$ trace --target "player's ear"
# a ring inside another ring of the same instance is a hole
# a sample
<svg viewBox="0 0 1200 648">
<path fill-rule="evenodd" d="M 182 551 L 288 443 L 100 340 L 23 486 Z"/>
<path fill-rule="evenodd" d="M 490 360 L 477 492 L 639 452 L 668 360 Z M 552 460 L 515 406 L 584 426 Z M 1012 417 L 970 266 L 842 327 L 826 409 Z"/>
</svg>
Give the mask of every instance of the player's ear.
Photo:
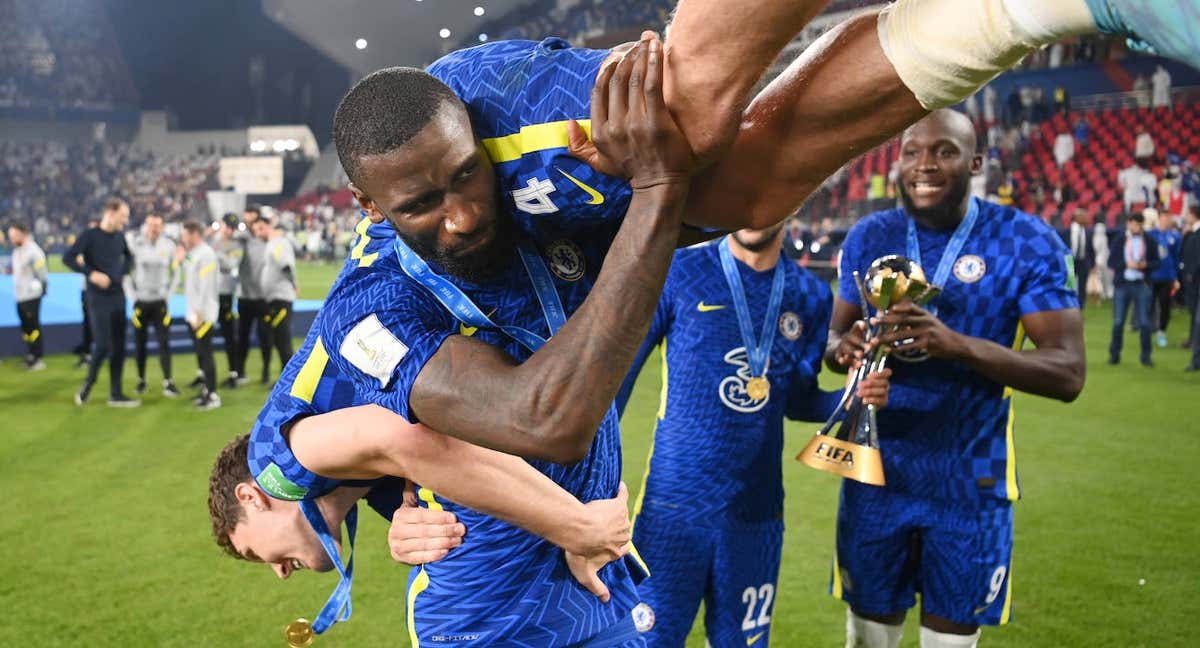
<svg viewBox="0 0 1200 648">
<path fill-rule="evenodd" d="M 235 496 L 240 505 L 246 508 L 251 508 L 258 511 L 265 511 L 271 509 L 271 498 L 266 495 L 257 485 L 249 482 L 240 482 L 235 488 Z"/>
<path fill-rule="evenodd" d="M 374 201 L 352 182 L 348 186 L 354 197 L 363 211 L 373 224 L 379 224 L 385 222 L 385 217 Z"/>
<path fill-rule="evenodd" d="M 982 172 L 983 162 L 983 156 L 976 153 L 972 158 L 970 165 L 970 175 L 977 175 Z"/>
</svg>

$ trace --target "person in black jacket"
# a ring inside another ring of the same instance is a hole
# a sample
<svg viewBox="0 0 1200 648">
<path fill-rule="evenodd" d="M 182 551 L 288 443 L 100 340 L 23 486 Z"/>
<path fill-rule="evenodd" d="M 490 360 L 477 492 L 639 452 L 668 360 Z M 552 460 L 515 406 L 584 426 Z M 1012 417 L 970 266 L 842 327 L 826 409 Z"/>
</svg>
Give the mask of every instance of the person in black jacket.
<svg viewBox="0 0 1200 648">
<path fill-rule="evenodd" d="M 1071 251 L 1074 265 L 1073 270 L 1075 274 L 1077 293 L 1080 309 L 1084 309 L 1087 299 L 1087 284 L 1090 273 L 1095 264 L 1095 251 L 1091 242 L 1092 234 L 1087 211 L 1081 208 L 1076 208 L 1071 225 L 1067 228 L 1060 230 L 1059 233 L 1064 242 Z"/>
<path fill-rule="evenodd" d="M 126 301 L 121 282 L 132 267 L 133 259 L 124 236 L 124 230 L 129 218 L 129 206 L 121 199 L 111 198 L 106 201 L 99 226 L 82 232 L 63 257 L 64 264 L 73 271 L 84 274 L 87 281 L 86 305 L 93 332 L 94 348 L 85 381 L 75 396 L 76 405 L 84 405 L 96 380 L 99 368 L 105 359 L 109 358 L 110 392 L 108 405 L 115 407 L 137 407 L 141 403 L 124 395 L 122 388 L 123 363 L 125 359 Z"/>
<path fill-rule="evenodd" d="M 1152 303 L 1152 292 L 1148 278 L 1160 261 L 1157 246 L 1144 232 L 1144 216 L 1137 212 L 1127 217 L 1125 230 L 1117 233 L 1110 238 L 1109 266 L 1114 272 L 1114 320 L 1111 339 L 1109 364 L 1118 364 L 1123 343 L 1123 334 L 1129 307 L 1133 306 L 1135 328 L 1139 329 L 1141 346 L 1141 364 L 1153 368 L 1150 319 Z"/>
</svg>

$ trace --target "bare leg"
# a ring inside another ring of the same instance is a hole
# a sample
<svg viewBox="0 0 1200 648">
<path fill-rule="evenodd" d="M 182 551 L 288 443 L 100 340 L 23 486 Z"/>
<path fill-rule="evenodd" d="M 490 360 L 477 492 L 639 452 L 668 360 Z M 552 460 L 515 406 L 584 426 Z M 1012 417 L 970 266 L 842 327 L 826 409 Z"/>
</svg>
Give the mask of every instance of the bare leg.
<svg viewBox="0 0 1200 648">
<path fill-rule="evenodd" d="M 665 43 L 667 73 L 664 87 L 667 104 L 692 148 L 701 159 L 711 159 L 730 144 L 737 132 L 738 121 L 756 84 L 787 43 L 828 4 L 828 0 L 680 0 L 668 30 Z"/>
<path fill-rule="evenodd" d="M 686 216 L 688 223 L 733 229 L 770 226 L 791 214 L 831 174 L 848 161 L 884 141 L 927 114 L 896 73 L 878 41 L 875 12 L 853 18 L 826 33 L 754 99 L 743 116 L 741 126 L 730 152 L 692 184 Z"/>
</svg>

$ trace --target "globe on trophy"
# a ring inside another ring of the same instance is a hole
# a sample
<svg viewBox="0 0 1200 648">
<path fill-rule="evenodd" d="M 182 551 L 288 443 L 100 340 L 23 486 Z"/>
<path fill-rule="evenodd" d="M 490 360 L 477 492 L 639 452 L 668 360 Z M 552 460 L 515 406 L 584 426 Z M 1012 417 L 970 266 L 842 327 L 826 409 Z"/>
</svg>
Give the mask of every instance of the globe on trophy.
<svg viewBox="0 0 1200 648">
<path fill-rule="evenodd" d="M 849 382 L 840 403 L 832 415 L 796 459 L 811 467 L 869 484 L 881 486 L 886 483 L 879 445 L 875 406 L 864 403 L 857 393 L 859 384 L 869 373 L 882 371 L 885 367 L 890 349 L 880 344 L 865 358 Z M 891 332 L 892 328 L 871 324 L 868 303 L 879 315 L 886 314 L 891 307 L 902 302 L 912 302 L 923 307 L 940 294 L 940 288 L 930 285 L 922 268 L 910 259 L 896 254 L 875 259 L 867 270 L 865 281 L 856 271 L 853 276 L 859 291 L 867 323 L 866 339 L 870 340 Z"/>
</svg>

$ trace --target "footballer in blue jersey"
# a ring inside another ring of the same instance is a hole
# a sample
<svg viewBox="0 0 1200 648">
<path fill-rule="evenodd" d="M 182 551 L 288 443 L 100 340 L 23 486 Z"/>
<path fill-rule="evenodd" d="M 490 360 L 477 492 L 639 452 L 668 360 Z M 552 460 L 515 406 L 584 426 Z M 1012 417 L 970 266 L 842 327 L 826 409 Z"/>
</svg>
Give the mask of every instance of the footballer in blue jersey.
<svg viewBox="0 0 1200 648">
<path fill-rule="evenodd" d="M 879 437 L 887 484 L 882 488 L 844 479 L 839 511 L 836 558 L 832 572 L 831 593 L 849 603 L 848 645 L 898 646 L 904 615 L 921 592 L 923 645 L 972 645 L 981 625 L 1005 624 L 1011 617 L 1012 504 L 1020 495 L 1014 452 L 1014 389 L 1070 401 L 1082 390 L 1085 367 L 1082 334 L 1070 254 L 1057 233 L 1033 216 L 968 197 L 969 176 L 979 170 L 974 131 L 966 116 L 943 109 L 909 128 L 902 136 L 900 154 L 901 194 L 905 208 L 870 214 L 850 229 L 842 248 L 828 362 L 838 368 L 865 351 L 860 320 L 865 312 L 851 273 L 864 273 L 875 258 L 896 254 L 918 260 L 930 280 L 944 290 L 925 310 L 910 303 L 896 306 L 879 321 L 897 329 L 881 336 L 878 343 L 892 345 L 890 406 L 878 415 Z M 1038 348 L 1021 350 L 1028 337 Z"/>
<path fill-rule="evenodd" d="M 1180 288 L 1179 270 L 1183 236 L 1177 229 L 1174 215 L 1166 211 L 1158 214 L 1156 229 L 1147 231 L 1148 235 L 1157 243 L 1160 263 L 1149 275 L 1153 291 L 1154 315 L 1151 322 L 1156 331 L 1155 342 L 1159 347 L 1166 347 L 1168 342 L 1166 334 L 1173 305 L 1173 293 Z M 1079 278 L 1082 283 L 1087 278 Z"/>
<path fill-rule="evenodd" d="M 339 315 L 322 320 L 320 334 L 338 371 L 354 379 L 359 397 L 454 437 L 532 458 L 534 466 L 582 501 L 611 497 L 620 490 L 620 441 L 613 399 L 648 325 L 679 234 L 693 156 L 663 103 L 661 42 L 642 41 L 595 83 L 609 112 L 592 115 L 608 136 L 604 148 L 623 161 L 630 191 L 622 213 L 590 217 L 566 211 L 535 215 L 495 200 L 504 180 L 482 154 L 468 115 L 488 118 L 459 101 L 453 91 L 427 73 L 398 69 L 379 71 L 359 83 L 339 105 L 334 127 L 339 154 L 365 209 L 375 223 L 386 219 L 398 231 L 394 250 L 332 288 L 324 307 Z M 409 590 L 410 637 L 415 644 L 468 645 L 480 643 L 529 646 L 638 645 L 651 620 L 639 612 L 636 583 L 646 572 L 635 555 L 599 569 L 611 599 L 601 602 L 575 582 L 556 548 L 520 529 L 463 507 L 442 493 L 424 490 L 423 505 L 453 512 L 472 531 L 448 558 L 413 570 Z M 541 57 L 530 42 L 509 57 L 515 62 Z M 397 100 L 418 105 L 392 113 L 374 110 Z M 523 118 L 545 119 L 536 111 Z"/>
<path fill-rule="evenodd" d="M 651 329 L 618 399 L 623 406 L 646 356 L 661 343 L 663 390 L 644 485 L 636 503 L 635 544 L 655 574 L 638 588 L 658 621 L 646 638 L 650 646 L 682 646 L 702 600 L 705 604 L 705 631 L 710 646 L 768 645 L 783 541 L 783 419 L 825 420 L 842 394 L 820 392 L 815 381 L 825 349 L 832 298 L 828 285 L 781 254 L 782 225 L 765 230 L 736 232 L 720 242 L 677 251 Z M 723 271 L 722 254 L 734 260 L 753 330 L 751 348 L 764 342 L 760 334 L 769 323 L 770 349 L 765 374 L 770 384 L 767 394 L 754 398 L 747 384 L 755 375 L 739 321 L 735 294 Z M 862 384 L 867 401 L 882 405 L 884 401 L 870 398 L 872 388 L 886 397 L 886 381 L 878 374 Z M 771 297 L 776 272 L 782 273 L 780 299 L 772 312 Z"/>
<path fill-rule="evenodd" d="M 556 545 L 583 556 L 617 557 L 630 529 L 624 496 L 584 505 L 520 459 L 472 446 L 422 429 L 357 397 L 353 381 L 338 372 L 320 335 L 323 320 L 338 314 L 323 306 L 302 346 L 284 369 L 250 434 L 237 437 L 220 452 L 210 482 L 210 512 L 217 542 L 233 555 L 269 565 L 278 576 L 286 579 L 295 569 L 331 570 L 337 557 L 324 548 L 296 502 L 315 502 L 340 554 L 341 528 L 361 497 L 389 520 L 405 501 L 405 475 L 455 492 L 457 498 L 541 534 Z M 372 225 L 364 218 L 356 229 L 358 235 L 335 287 L 359 270 L 371 267 L 395 240 L 391 225 Z M 322 416 L 335 411 L 340 412 L 336 424 L 326 425 Z M 378 460 L 363 460 L 362 453 L 376 455 Z M 436 515 L 417 518 L 436 523 Z"/>
</svg>

